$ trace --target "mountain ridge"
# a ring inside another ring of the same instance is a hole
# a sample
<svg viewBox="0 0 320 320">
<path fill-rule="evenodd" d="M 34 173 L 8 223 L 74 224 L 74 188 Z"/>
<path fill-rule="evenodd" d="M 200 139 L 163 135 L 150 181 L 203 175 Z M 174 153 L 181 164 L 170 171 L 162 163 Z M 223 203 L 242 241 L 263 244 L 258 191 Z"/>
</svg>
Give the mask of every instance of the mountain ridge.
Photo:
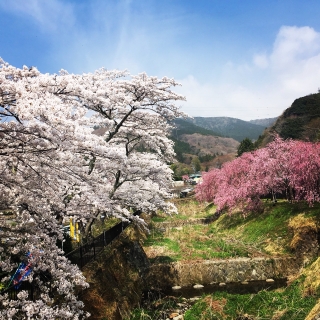
<svg viewBox="0 0 320 320">
<path fill-rule="evenodd" d="M 260 125 L 246 121 L 235 118 L 227 117 L 192 117 L 185 120 L 205 129 L 210 130 L 217 133 L 217 135 L 227 137 L 233 138 L 239 142 L 246 138 L 253 140 L 257 140 L 264 130 L 265 126 Z"/>
</svg>

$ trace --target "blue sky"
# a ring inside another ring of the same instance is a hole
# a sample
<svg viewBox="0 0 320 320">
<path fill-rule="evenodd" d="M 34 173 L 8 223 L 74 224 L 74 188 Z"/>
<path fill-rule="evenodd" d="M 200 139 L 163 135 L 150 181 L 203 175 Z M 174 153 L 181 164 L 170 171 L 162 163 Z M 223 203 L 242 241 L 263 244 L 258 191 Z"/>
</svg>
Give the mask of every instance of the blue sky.
<svg viewBox="0 0 320 320">
<path fill-rule="evenodd" d="M 146 71 L 149 75 L 173 77 L 183 85 L 177 90 L 186 96 L 187 102 L 180 103 L 182 110 L 192 116 L 226 116 L 247 120 L 279 116 L 298 97 L 317 92 L 320 85 L 320 1 L 316 0 L 188 0 L 85 0 L 0 0 L 0 57 L 14 66 L 36 66 L 42 73 L 57 73 L 61 68 L 73 73 L 91 72 L 99 68 L 128 70 L 134 74 Z"/>
</svg>

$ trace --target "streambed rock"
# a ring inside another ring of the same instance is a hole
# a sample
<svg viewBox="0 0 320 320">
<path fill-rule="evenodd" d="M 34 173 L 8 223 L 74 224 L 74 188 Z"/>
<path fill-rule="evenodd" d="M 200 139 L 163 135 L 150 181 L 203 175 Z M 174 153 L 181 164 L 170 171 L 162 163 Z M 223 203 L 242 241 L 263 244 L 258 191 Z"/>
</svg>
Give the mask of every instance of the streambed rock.
<svg viewBox="0 0 320 320">
<path fill-rule="evenodd" d="M 180 290 L 181 288 L 181 286 L 174 286 L 173 285 L 172 290 Z"/>
</svg>

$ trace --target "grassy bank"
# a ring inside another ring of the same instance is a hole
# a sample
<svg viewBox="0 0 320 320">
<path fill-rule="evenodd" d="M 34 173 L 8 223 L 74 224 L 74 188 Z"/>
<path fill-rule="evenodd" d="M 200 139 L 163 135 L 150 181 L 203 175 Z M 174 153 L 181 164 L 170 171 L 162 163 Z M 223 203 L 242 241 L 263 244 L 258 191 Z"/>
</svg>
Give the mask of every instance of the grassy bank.
<svg viewBox="0 0 320 320">
<path fill-rule="evenodd" d="M 275 205 L 266 202 L 264 212 L 260 213 L 252 213 L 245 217 L 240 213 L 235 213 L 231 215 L 224 214 L 211 224 L 188 225 L 187 220 L 197 218 L 212 217 L 215 211 L 214 206 L 207 206 L 191 199 L 176 203 L 180 214 L 169 217 L 162 214 L 152 217 L 153 221 L 150 234 L 144 244 L 145 251 L 153 263 L 170 261 L 238 257 L 271 256 L 278 256 L 290 254 L 290 245 L 293 235 L 289 227 L 289 221 L 302 212 L 305 217 L 319 220 L 318 215 L 320 207 L 317 203 L 313 208 L 304 203 L 294 204 L 286 202 L 279 202 Z M 163 222 L 178 221 L 185 221 L 181 227 L 167 228 Z"/>
<path fill-rule="evenodd" d="M 215 210 L 214 206 L 198 203 L 192 199 L 176 202 L 179 212 L 178 216 L 168 217 L 161 214 L 153 218 L 151 232 L 144 244 L 144 248 L 153 263 L 183 260 L 216 259 L 222 258 L 267 256 L 271 257 L 297 254 L 295 246 L 309 231 L 317 234 L 320 226 L 320 204 L 315 204 L 312 208 L 304 203 L 298 203 L 278 202 L 277 204 L 265 203 L 263 212 L 250 214 L 244 217 L 240 212 L 236 212 L 232 215 L 223 214 L 215 221 L 209 224 L 189 225 L 185 222 L 190 219 L 213 216 Z M 320 259 L 305 259 L 305 267 L 294 279 L 290 279 L 288 287 L 271 291 L 261 291 L 257 294 L 229 294 L 225 292 L 220 292 L 202 297 L 184 316 L 184 320 L 229 319 L 245 320 L 262 319 L 282 320 L 287 319 L 315 319 L 314 316 L 320 314 L 320 306 L 316 304 L 320 297 Z M 132 319 L 162 319 L 158 310 L 141 310 L 136 310 Z M 181 227 L 165 228 L 163 222 L 178 221 L 184 222 Z M 302 234 L 296 231 L 302 229 L 306 233 Z M 301 252 L 304 248 L 298 247 Z"/>
</svg>

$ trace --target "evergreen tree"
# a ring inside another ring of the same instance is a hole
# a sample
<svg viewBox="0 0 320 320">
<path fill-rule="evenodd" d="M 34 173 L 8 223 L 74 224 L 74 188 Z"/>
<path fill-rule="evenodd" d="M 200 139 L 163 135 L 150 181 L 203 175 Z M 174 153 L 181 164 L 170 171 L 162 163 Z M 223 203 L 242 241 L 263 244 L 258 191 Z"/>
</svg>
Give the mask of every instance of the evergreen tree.
<svg viewBox="0 0 320 320">
<path fill-rule="evenodd" d="M 237 157 L 240 157 L 243 153 L 253 151 L 254 149 L 254 145 L 252 141 L 248 138 L 244 138 L 246 139 L 242 140 L 237 150 Z"/>
</svg>

